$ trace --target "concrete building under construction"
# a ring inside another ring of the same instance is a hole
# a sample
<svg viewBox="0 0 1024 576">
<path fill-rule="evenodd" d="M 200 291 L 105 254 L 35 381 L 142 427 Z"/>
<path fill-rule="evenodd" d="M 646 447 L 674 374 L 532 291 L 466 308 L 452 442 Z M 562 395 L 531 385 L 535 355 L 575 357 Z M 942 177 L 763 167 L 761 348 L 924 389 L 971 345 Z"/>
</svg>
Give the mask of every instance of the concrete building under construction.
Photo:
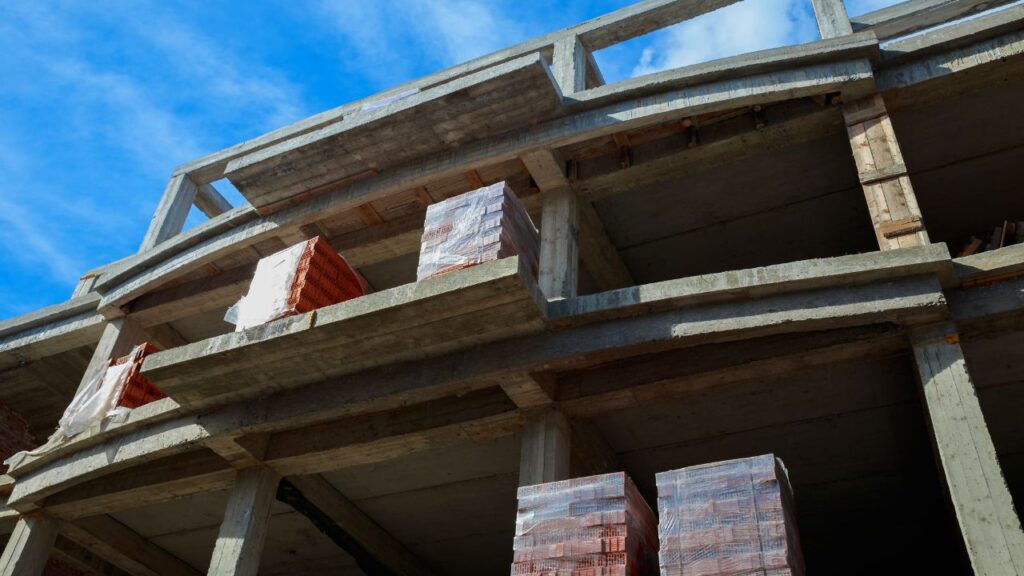
<svg viewBox="0 0 1024 576">
<path fill-rule="evenodd" d="M 840 0 L 812 0 L 821 40 L 605 83 L 594 52 L 723 7 L 736 0 L 648 0 L 319 114 L 174 169 L 139 252 L 88 273 L 67 302 L 0 322 L 0 449 L 16 456 L 0 483 L 0 525 L 8 535 L 0 575 L 127 574 L 152 576 L 321 574 L 477 575 L 510 573 L 519 486 L 624 470 L 653 507 L 659 471 L 773 453 L 788 469 L 804 558 L 811 574 L 1024 574 L 1024 537 L 1014 503 L 1024 491 L 1024 113 L 1024 6 L 999 0 L 913 0 L 850 18 Z M 417 281 L 429 206 L 502 182 L 540 230 L 536 268 L 521 253 Z M 238 330 L 224 318 L 250 287 L 261 259 L 312 238 L 322 238 L 366 280 L 367 295 Z M 150 344 L 135 370 L 165 396 L 46 443 L 82 389 L 142 343 Z M 216 189 L 225 178 L 248 200 L 232 207 Z M 193 205 L 210 218 L 182 231 Z"/>
</svg>

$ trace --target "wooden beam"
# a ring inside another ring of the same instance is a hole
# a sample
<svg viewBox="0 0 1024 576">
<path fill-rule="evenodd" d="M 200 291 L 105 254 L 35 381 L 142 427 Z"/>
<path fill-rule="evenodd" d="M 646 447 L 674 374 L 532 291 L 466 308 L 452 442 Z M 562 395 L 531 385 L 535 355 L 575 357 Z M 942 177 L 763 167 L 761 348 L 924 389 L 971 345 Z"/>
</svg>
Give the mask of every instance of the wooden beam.
<svg viewBox="0 0 1024 576">
<path fill-rule="evenodd" d="M 198 189 L 189 176 L 185 174 L 180 174 L 172 177 L 163 194 L 138 252 L 145 252 L 182 231 L 190 209 L 194 202 Z"/>
<path fill-rule="evenodd" d="M 601 289 L 608 290 L 634 285 L 633 279 L 614 244 L 608 236 L 597 212 L 589 201 L 579 198 L 576 202 L 577 248 L 581 262 Z M 572 184 L 566 176 L 565 160 L 555 151 L 547 149 L 537 149 L 523 155 L 522 160 L 536 183 L 542 191 L 542 200 L 546 205 L 548 192 L 554 194 L 566 189 L 572 190 Z M 542 259 L 545 235 L 542 230 Z M 546 225 L 546 219 L 542 217 L 542 228 Z"/>
<path fill-rule="evenodd" d="M 231 492 L 209 567 L 208 576 L 257 576 L 267 531 L 271 505 L 274 501 L 278 483 L 280 479 L 276 472 L 267 468 L 252 468 L 239 473 L 238 479 Z"/>
<path fill-rule="evenodd" d="M 576 93 L 586 89 L 587 79 L 588 54 L 577 35 L 568 35 L 555 42 L 554 51 L 551 67 L 555 80 L 561 91 L 563 96 L 570 97 Z"/>
<path fill-rule="evenodd" d="M 577 293 L 579 259 L 578 254 L 578 214 L 576 193 L 570 188 L 564 187 L 556 190 L 545 192 L 542 198 L 541 240 L 539 264 L 538 283 L 542 293 L 550 300 L 555 300 L 575 297 Z"/>
<path fill-rule="evenodd" d="M 853 30 L 844 5 L 843 0 L 811 0 L 821 38 L 826 39 L 852 34 Z"/>
<path fill-rule="evenodd" d="M 1024 535 L 1002 472 L 963 354 L 956 329 L 952 324 L 943 324 L 911 333 L 913 350 L 939 460 L 975 575 L 988 576 L 1024 573 Z"/>
<path fill-rule="evenodd" d="M 541 408 L 527 415 L 527 421 L 522 433 L 519 482 L 519 486 L 528 486 L 543 483 L 564 480 L 570 477 L 570 461 L 571 425 L 562 413 L 553 408 Z"/>
<path fill-rule="evenodd" d="M 294 476 L 287 478 L 302 494 L 311 503 L 329 517 L 367 552 L 396 576 L 430 576 L 431 572 L 423 563 L 403 545 L 349 500 L 320 475 Z"/>
<path fill-rule="evenodd" d="M 197 192 L 194 201 L 195 206 L 209 218 L 213 218 L 232 209 L 231 205 L 212 184 L 202 184 L 197 187 Z"/>
<path fill-rule="evenodd" d="M 60 525 L 60 532 L 69 539 L 119 568 L 135 576 L 197 576 L 201 574 L 191 566 L 162 548 L 150 542 L 129 527 L 109 516 L 102 515 L 71 522 L 64 521 Z"/>
<path fill-rule="evenodd" d="M 0 576 L 38 576 L 42 574 L 57 536 L 57 522 L 51 518 L 38 514 L 20 517 L 0 558 Z"/>
<path fill-rule="evenodd" d="M 851 147 L 878 242 L 881 250 L 888 250 L 929 244 L 929 238 L 924 226 L 922 216 L 882 94 L 876 94 L 870 97 L 844 105 L 843 110 Z"/>
</svg>

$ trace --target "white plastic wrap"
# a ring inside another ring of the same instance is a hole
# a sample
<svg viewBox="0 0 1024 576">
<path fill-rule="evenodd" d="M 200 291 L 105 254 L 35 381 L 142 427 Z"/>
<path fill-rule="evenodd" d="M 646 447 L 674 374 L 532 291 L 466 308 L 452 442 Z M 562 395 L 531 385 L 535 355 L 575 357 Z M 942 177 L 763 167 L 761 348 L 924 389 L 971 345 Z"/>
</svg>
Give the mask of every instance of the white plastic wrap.
<svg viewBox="0 0 1024 576">
<path fill-rule="evenodd" d="M 756 457 L 720 462 L 660 473 L 656 477 L 658 492 L 660 555 L 661 576 L 726 576 L 756 574 L 771 576 L 803 576 L 804 570 L 793 512 L 791 492 L 785 468 L 772 454 Z"/>
<path fill-rule="evenodd" d="M 519 488 L 516 530 L 513 544 L 514 560 L 511 572 L 513 576 L 566 575 L 582 574 L 600 576 L 645 576 L 654 570 L 657 550 L 656 518 L 627 475 L 620 472 L 615 473 L 523 487 Z"/>
<path fill-rule="evenodd" d="M 298 265 L 307 246 L 306 241 L 263 258 L 258 262 L 255 273 L 247 294 L 241 298 L 224 319 L 230 322 L 233 315 L 237 331 L 260 325 L 280 317 L 288 312 L 288 302 Z"/>
<path fill-rule="evenodd" d="M 427 212 L 417 273 L 417 281 L 447 272 L 501 258 L 517 255 L 527 260 L 535 270 L 539 251 L 539 235 L 524 208 L 509 186 L 504 181 L 430 205 Z"/>
<path fill-rule="evenodd" d="M 129 408 L 118 406 L 118 402 L 127 380 L 127 375 L 142 352 L 144 347 L 140 345 L 134 349 L 129 360 L 121 364 L 102 368 L 93 374 L 86 385 L 80 388 L 64 412 L 56 430 L 44 444 L 33 450 L 19 452 L 13 455 L 3 463 L 10 467 L 16 466 L 28 456 L 39 456 L 52 450 L 65 440 L 73 437 L 105 421 L 123 421 L 130 412 Z"/>
</svg>

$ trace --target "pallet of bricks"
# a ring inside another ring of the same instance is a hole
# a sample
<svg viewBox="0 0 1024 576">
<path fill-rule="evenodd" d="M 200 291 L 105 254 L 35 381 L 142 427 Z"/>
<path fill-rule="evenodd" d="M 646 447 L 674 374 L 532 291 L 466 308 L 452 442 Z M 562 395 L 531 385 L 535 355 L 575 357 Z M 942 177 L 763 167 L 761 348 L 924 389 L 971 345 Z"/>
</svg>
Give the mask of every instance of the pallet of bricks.
<svg viewBox="0 0 1024 576">
<path fill-rule="evenodd" d="M 801 576 L 805 573 L 793 511 L 792 495 L 785 467 L 772 454 L 756 457 L 705 464 L 657 474 L 660 552 L 660 568 L 662 576 L 732 576 L 736 575 Z"/>
<path fill-rule="evenodd" d="M 500 182 L 430 205 L 427 210 L 417 271 L 417 281 L 505 257 L 518 256 L 526 261 L 536 276 L 538 265 L 539 235 L 524 207 L 508 183 Z"/>
<path fill-rule="evenodd" d="M 322 238 L 318 236 L 260 259 L 247 293 L 229 312 L 225 319 L 235 324 L 238 331 L 289 316 L 308 312 L 364 295 L 369 290 L 366 281 Z"/>
<path fill-rule="evenodd" d="M 639 576 L 657 573 L 657 519 L 629 477 L 623 473 L 613 473 L 519 488 L 516 530 L 514 542 L 514 561 L 511 572 L 512 576 Z"/>
</svg>

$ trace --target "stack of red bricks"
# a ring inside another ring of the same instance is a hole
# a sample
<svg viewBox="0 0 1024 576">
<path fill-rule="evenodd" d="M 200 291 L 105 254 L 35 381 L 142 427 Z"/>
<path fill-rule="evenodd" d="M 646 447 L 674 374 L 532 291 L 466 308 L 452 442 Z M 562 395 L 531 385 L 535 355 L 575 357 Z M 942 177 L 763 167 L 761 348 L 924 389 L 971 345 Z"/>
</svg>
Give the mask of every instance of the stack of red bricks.
<svg viewBox="0 0 1024 576">
<path fill-rule="evenodd" d="M 357 272 L 322 237 L 318 236 L 306 242 L 299 260 L 288 297 L 288 315 L 303 313 L 359 297 L 367 293 L 367 285 L 365 279 Z"/>
<path fill-rule="evenodd" d="M 111 366 L 117 366 L 130 362 L 131 366 L 124 376 L 125 381 L 116 405 L 133 409 L 149 403 L 167 397 L 162 391 L 141 374 L 141 366 L 146 356 L 159 351 L 157 347 L 144 342 L 134 349 L 132 353 L 112 361 Z"/>
<path fill-rule="evenodd" d="M 499 182 L 428 206 L 417 273 L 420 280 L 494 260 L 517 255 L 526 260 L 535 274 L 538 266 L 539 235 L 522 204 L 507 182 Z"/>
<path fill-rule="evenodd" d="M 324 239 L 319 236 L 263 258 L 258 264 L 247 295 L 237 306 L 236 330 L 242 330 L 278 319 L 319 309 L 364 295 L 367 291 L 367 282 Z"/>
<path fill-rule="evenodd" d="M 512 572 L 512 576 L 640 576 L 656 570 L 657 552 L 657 519 L 629 477 L 624 472 L 520 487 Z"/>
<path fill-rule="evenodd" d="M 660 567 L 662 576 L 725 576 L 732 575 L 801 576 L 805 573 L 793 511 L 792 495 L 786 471 L 781 462 L 772 455 L 700 465 L 662 473 L 656 476 L 659 509 Z"/>
</svg>

